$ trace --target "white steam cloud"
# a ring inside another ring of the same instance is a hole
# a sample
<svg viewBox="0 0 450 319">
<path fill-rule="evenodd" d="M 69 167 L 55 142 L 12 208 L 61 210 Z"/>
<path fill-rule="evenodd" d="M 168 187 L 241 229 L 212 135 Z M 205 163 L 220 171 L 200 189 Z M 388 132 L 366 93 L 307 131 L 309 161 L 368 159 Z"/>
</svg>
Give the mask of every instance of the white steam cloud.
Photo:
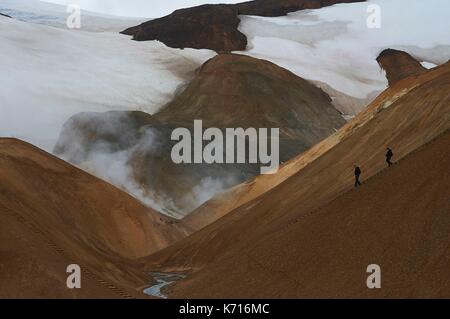
<svg viewBox="0 0 450 319">
<path fill-rule="evenodd" d="M 133 118 L 132 113 L 124 112 L 108 112 L 104 113 L 80 113 L 69 120 L 65 125 L 54 152 L 63 159 L 76 165 L 80 168 L 122 189 L 146 205 L 160 212 L 175 218 L 181 218 L 216 195 L 243 181 L 232 172 L 226 172 L 189 166 L 179 167 L 172 163 L 167 163 L 170 159 L 170 146 L 166 142 L 171 138 L 164 127 L 154 127 L 144 124 L 152 118 L 142 113 L 135 113 Z M 170 185 L 172 183 L 181 185 Z"/>
</svg>

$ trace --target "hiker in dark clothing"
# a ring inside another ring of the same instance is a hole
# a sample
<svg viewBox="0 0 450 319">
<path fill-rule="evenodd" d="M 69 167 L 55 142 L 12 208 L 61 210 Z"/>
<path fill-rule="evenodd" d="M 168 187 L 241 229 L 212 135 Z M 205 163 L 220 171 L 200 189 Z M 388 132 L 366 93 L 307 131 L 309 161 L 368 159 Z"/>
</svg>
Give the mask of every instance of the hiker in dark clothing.
<svg viewBox="0 0 450 319">
<path fill-rule="evenodd" d="M 388 165 L 388 167 L 390 167 L 394 164 L 391 161 L 392 157 L 394 156 L 393 151 L 389 148 L 387 148 L 387 152 L 385 156 L 386 156 L 386 161 Z"/>
<path fill-rule="evenodd" d="M 359 167 L 355 165 L 355 173 L 354 171 L 355 177 L 355 188 L 359 186 L 361 186 L 361 182 L 359 180 L 360 176 L 362 172 L 360 168 Z"/>
</svg>

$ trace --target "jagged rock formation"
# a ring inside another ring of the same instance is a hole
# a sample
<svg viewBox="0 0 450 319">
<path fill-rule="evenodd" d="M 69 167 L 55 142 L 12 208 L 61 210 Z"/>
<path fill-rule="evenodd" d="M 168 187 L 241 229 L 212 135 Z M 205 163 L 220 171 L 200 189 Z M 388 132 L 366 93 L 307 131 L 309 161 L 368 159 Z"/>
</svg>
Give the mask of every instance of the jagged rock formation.
<svg viewBox="0 0 450 319">
<path fill-rule="evenodd" d="M 406 77 L 411 76 L 418 75 L 427 71 L 428 70 L 424 67 L 419 62 L 406 52 L 392 49 L 387 49 L 382 51 L 378 57 L 377 60 L 380 66 L 386 71 L 386 75 L 390 86 L 394 85 L 396 83 Z"/>
<path fill-rule="evenodd" d="M 198 71 L 196 76 L 174 100 L 153 116 L 139 112 L 112 112 L 104 114 L 80 114 L 67 121 L 54 152 L 77 165 L 91 161 L 98 152 L 112 157 L 119 152 L 126 152 L 126 159 L 123 164 L 127 166 L 136 189 L 140 189 L 146 197 L 153 198 L 166 213 L 185 215 L 213 196 L 260 173 L 260 164 L 174 164 L 171 158 L 171 150 L 176 142 L 171 140 L 171 132 L 178 127 L 184 127 L 192 131 L 194 120 L 202 120 L 204 129 L 215 126 L 223 131 L 227 128 L 280 128 L 280 158 L 283 162 L 297 155 L 331 134 L 346 123 L 340 113 L 332 106 L 330 97 L 318 88 L 288 71 L 269 62 L 241 55 L 221 54 L 205 63 Z"/>
<path fill-rule="evenodd" d="M 240 20 L 238 15 L 282 16 L 290 12 L 306 9 L 314 9 L 332 5 L 338 3 L 360 2 L 364 0 L 262 0 L 258 0 L 232 5 L 219 4 L 215 5 L 205 5 L 177 10 L 167 16 L 146 22 L 140 25 L 126 29 L 121 33 L 133 36 L 133 39 L 139 41 L 158 40 L 173 48 L 186 48 L 209 49 L 221 52 L 241 51 L 246 49 L 247 43 L 247 37 L 238 30 Z"/>
</svg>

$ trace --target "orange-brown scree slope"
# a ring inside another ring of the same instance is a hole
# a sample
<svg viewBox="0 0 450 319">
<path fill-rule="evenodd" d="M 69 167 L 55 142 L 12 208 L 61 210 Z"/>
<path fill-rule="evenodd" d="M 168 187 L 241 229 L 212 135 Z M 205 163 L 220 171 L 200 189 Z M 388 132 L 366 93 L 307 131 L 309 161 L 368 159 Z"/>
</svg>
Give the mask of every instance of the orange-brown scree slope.
<svg viewBox="0 0 450 319">
<path fill-rule="evenodd" d="M 172 297 L 251 298 L 394 298 L 425 297 L 450 298 L 450 136 L 448 132 L 392 167 L 364 183 L 362 188 L 348 192 L 314 213 L 302 216 L 281 228 L 253 242 L 243 242 L 238 249 L 232 249 L 221 258 L 175 287 Z M 382 289 L 371 290 L 366 287 L 367 267 L 372 264 L 378 264 L 381 268 Z"/>
<path fill-rule="evenodd" d="M 13 139 L 0 139 L 0 298 L 70 298 L 74 297 L 93 298 L 109 297 L 114 298 L 142 296 L 136 289 L 148 285 L 151 280 L 138 270 L 134 260 L 163 248 L 184 236 L 184 231 L 181 225 L 147 208 L 130 196 L 116 188 L 36 148 L 26 143 Z M 82 281 L 82 289 L 69 290 L 66 286 L 66 267 L 74 263 L 79 264 L 83 270 Z"/>
<path fill-rule="evenodd" d="M 272 239 L 283 234 L 292 222 L 303 218 L 310 213 L 350 190 L 353 184 L 353 164 L 359 164 L 363 170 L 363 180 L 375 175 L 385 167 L 384 156 L 387 146 L 393 147 L 397 161 L 443 133 L 450 128 L 450 63 L 422 74 L 405 78 L 387 90 L 370 105 L 367 110 L 333 136 L 309 151 L 295 159 L 279 172 L 284 175 L 279 182 L 276 175 L 268 178 L 273 188 L 245 203 L 215 222 L 172 246 L 144 259 L 148 270 L 183 270 L 190 273 L 189 278 L 174 287 L 174 296 L 199 296 L 204 293 L 198 288 L 205 283 L 210 284 L 209 296 L 257 297 L 264 296 L 332 296 L 331 292 L 315 290 L 262 290 L 255 287 L 266 282 L 268 287 L 275 283 L 268 277 L 282 274 L 291 279 L 290 270 L 275 266 L 280 259 L 270 247 L 276 244 Z M 386 245 L 386 241 L 374 242 L 373 246 L 385 251 L 392 246 L 400 251 L 405 250 L 410 259 L 402 259 L 407 266 L 414 258 L 414 245 L 416 233 L 410 230 L 423 224 L 412 218 L 404 221 L 418 224 L 403 226 L 412 242 L 405 247 Z M 297 278 L 294 282 L 305 282 L 303 288 L 314 285 L 314 281 L 321 273 L 311 276 L 311 271 L 323 269 L 314 260 L 304 259 L 305 264 L 296 264 L 297 268 L 307 267 L 304 271 L 308 276 Z M 406 189 L 397 188 L 385 194 L 388 203 L 397 196 L 412 196 L 407 201 L 414 201 L 419 208 L 420 196 L 411 189 L 405 194 Z M 354 247 L 345 248 L 344 243 L 337 241 L 334 245 L 324 242 L 324 247 L 330 255 L 340 253 L 350 256 Z M 424 202 L 429 202 L 432 197 L 444 196 L 447 188 L 434 188 L 432 184 L 428 188 L 424 186 L 417 189 L 424 193 Z M 337 220 L 324 226 L 324 232 L 320 233 L 308 231 L 308 225 L 303 230 L 318 242 L 328 233 L 337 235 L 333 227 Z M 276 241 L 299 252 L 308 248 L 310 243 L 301 239 L 290 238 L 288 242 Z M 357 219 L 348 221 L 355 229 L 349 228 L 347 235 L 356 243 L 366 240 L 352 234 L 367 222 Z M 396 220 L 396 212 L 389 209 L 381 199 L 374 200 L 374 207 Z M 393 225 L 384 232 L 375 227 L 373 231 L 378 235 L 390 238 L 397 235 L 400 230 Z M 448 168 L 448 162 L 430 164 L 422 169 L 425 175 L 434 166 L 440 169 L 441 179 Z M 418 168 L 414 168 L 401 183 L 416 187 L 419 180 L 414 179 Z M 252 258 L 254 250 L 260 247 L 268 251 L 266 261 Z M 247 274 L 241 285 L 230 274 L 231 270 Z M 361 290 L 342 290 L 339 296 L 361 295 Z M 406 285 L 404 291 L 391 289 L 387 293 L 398 295 L 412 292 Z M 435 245 L 446 244 L 433 237 L 436 233 L 432 231 L 422 236 L 429 236 Z M 220 280 L 228 285 L 228 294 L 219 288 Z M 275 265 L 269 272 L 265 271 L 265 263 Z M 217 278 L 217 289 L 207 278 Z M 226 271 L 220 265 L 231 265 L 229 261 L 235 264 Z M 431 220 L 437 220 L 445 227 L 445 222 L 432 215 Z M 261 262 L 260 268 L 251 260 Z M 337 219 L 343 216 L 336 212 Z M 263 242 L 268 246 L 257 246 Z M 443 182 L 439 179 L 431 179 L 437 182 Z M 218 273 L 215 269 L 221 269 L 222 273 Z M 429 215 L 425 210 L 424 218 Z M 405 282 L 399 277 L 400 284 Z M 338 268 L 342 274 L 344 268 Z M 430 222 L 429 228 L 435 227 Z M 254 283 L 255 289 L 250 288 Z"/>
</svg>

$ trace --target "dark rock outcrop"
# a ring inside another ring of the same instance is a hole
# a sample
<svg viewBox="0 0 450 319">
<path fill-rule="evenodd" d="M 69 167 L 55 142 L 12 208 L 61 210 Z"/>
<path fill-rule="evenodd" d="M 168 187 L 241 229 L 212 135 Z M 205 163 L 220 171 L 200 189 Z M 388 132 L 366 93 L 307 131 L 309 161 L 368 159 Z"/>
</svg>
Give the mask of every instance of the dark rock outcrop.
<svg viewBox="0 0 450 319">
<path fill-rule="evenodd" d="M 330 97 L 320 89 L 290 72 L 269 62 L 245 56 L 230 54 L 221 54 L 208 61 L 199 69 L 195 78 L 174 100 L 153 116 L 140 112 L 87 113 L 76 115 L 66 123 L 54 152 L 77 165 L 95 159 L 96 153 L 100 153 L 103 158 L 115 158 L 115 154 L 127 154 L 126 165 L 130 170 L 133 182 L 147 196 L 155 201 L 166 213 L 187 214 L 214 195 L 260 174 L 261 164 L 175 164 L 171 158 L 171 151 L 176 142 L 171 140 L 171 132 L 178 127 L 187 128 L 193 136 L 193 120 L 203 120 L 203 130 L 212 127 L 218 128 L 223 132 L 228 128 L 280 128 L 280 158 L 283 162 L 302 152 L 326 137 L 346 123 L 343 117 L 332 105 Z"/>
<path fill-rule="evenodd" d="M 167 16 L 146 22 L 140 25 L 126 29 L 121 33 L 132 36 L 135 41 L 159 40 L 170 47 L 177 48 L 211 49 L 220 52 L 243 51 L 247 46 L 247 37 L 238 30 L 240 22 L 239 15 L 252 15 L 273 17 L 286 15 L 287 13 L 306 9 L 315 9 L 339 3 L 361 2 L 366 0 L 256 0 L 233 5 L 220 4 L 212 5 L 205 5 L 177 10 Z"/>
<path fill-rule="evenodd" d="M 416 59 L 406 52 L 398 50 L 391 49 L 383 50 L 377 58 L 377 61 L 382 69 L 386 70 L 386 76 L 388 80 L 390 86 L 407 77 L 411 76 L 418 75 L 427 71 L 427 69 L 420 64 Z"/>
<path fill-rule="evenodd" d="M 240 21 L 237 14 L 237 9 L 227 5 L 203 5 L 196 7 L 178 10 L 167 16 L 146 22 L 138 26 L 123 31 L 124 34 L 133 35 L 133 39 L 138 41 L 151 40 L 158 40 L 170 47 L 179 48 L 209 49 L 217 51 L 223 51 L 242 50 L 246 48 L 247 42 L 246 36 L 239 31 L 238 28 Z"/>
</svg>

